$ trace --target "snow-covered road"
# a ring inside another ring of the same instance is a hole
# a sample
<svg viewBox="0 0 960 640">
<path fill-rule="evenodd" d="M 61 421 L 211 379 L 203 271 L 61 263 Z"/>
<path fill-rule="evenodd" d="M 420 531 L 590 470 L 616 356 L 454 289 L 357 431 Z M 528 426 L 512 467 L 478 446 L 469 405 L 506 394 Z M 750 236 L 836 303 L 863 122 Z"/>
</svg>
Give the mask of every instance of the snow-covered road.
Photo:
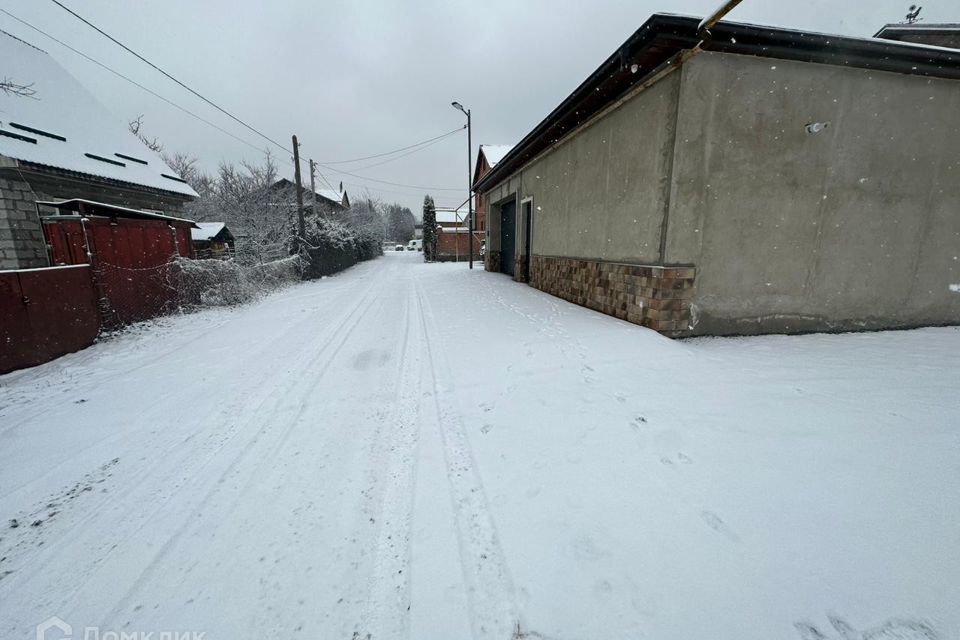
<svg viewBox="0 0 960 640">
<path fill-rule="evenodd" d="M 398 253 L 363 264 L 332 278 L 291 287 L 253 305 L 161 319 L 49 364 L 0 378 L 0 638 L 33 638 L 35 625 L 55 614 L 71 625 L 76 639 L 90 626 L 100 632 L 205 632 L 207 640 L 246 638 L 388 639 L 827 638 L 958 638 L 960 626 L 960 330 L 949 328 L 871 334 L 676 341 L 561 301 L 505 277 L 451 264 L 423 265 L 419 254 Z"/>
</svg>

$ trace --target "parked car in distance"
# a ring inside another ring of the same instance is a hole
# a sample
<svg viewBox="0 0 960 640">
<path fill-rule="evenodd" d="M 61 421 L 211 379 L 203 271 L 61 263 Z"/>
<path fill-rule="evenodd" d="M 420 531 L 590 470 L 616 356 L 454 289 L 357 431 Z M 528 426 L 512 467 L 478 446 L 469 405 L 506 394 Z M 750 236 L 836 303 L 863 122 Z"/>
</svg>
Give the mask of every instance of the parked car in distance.
<svg viewBox="0 0 960 640">
<path fill-rule="evenodd" d="M 422 240 L 415 239 L 410 241 L 407 245 L 407 251 L 422 251 Z"/>
<path fill-rule="evenodd" d="M 394 249 L 396 251 L 402 251 L 404 250 L 404 246 L 401 244 L 397 244 Z"/>
</svg>

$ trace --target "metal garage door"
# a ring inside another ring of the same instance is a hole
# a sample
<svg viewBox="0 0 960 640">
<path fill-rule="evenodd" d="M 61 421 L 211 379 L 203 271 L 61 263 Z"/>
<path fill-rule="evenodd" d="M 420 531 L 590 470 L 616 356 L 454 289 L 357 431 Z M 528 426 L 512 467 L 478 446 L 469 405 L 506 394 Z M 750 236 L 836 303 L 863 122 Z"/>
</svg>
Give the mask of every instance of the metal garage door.
<svg viewBox="0 0 960 640">
<path fill-rule="evenodd" d="M 513 275 L 515 270 L 516 232 L 516 202 L 512 201 L 502 205 L 500 209 L 501 213 L 500 228 L 500 244 L 501 254 L 500 258 L 501 272 L 511 275 Z"/>
</svg>

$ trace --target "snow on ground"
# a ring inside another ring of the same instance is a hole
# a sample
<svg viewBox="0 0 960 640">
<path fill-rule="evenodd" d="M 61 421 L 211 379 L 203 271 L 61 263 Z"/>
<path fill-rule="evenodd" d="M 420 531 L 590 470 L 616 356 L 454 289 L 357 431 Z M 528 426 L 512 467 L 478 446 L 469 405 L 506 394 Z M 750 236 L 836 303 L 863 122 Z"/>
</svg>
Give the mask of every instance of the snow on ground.
<svg viewBox="0 0 960 640">
<path fill-rule="evenodd" d="M 0 638 L 34 638 L 34 626 L 54 614 L 79 629 L 125 632 L 204 631 L 208 640 L 243 638 L 679 638 L 943 638 L 960 637 L 960 330 L 949 328 L 883 333 L 673 341 L 463 264 L 423 265 L 420 254 L 401 252 L 356 267 L 335 277 L 291 287 L 254 305 L 162 319 L 41 367 L 0 377 Z"/>
</svg>

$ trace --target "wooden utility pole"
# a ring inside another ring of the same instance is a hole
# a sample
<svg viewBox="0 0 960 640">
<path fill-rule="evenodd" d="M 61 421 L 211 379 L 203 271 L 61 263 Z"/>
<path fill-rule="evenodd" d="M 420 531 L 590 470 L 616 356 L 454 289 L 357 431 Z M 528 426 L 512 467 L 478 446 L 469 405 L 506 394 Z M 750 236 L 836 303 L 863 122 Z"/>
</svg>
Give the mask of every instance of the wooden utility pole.
<svg viewBox="0 0 960 640">
<path fill-rule="evenodd" d="M 312 208 L 312 212 L 314 216 L 318 215 L 317 204 L 317 195 L 315 187 L 315 163 L 311 158 L 309 161 L 310 172 L 311 198 Z"/>
<path fill-rule="evenodd" d="M 305 233 L 305 227 L 300 165 L 299 162 L 299 153 L 297 136 L 293 134 L 292 139 L 295 170 L 295 178 L 298 213 L 298 236 L 295 244 L 298 254 L 302 246 Z"/>
</svg>

